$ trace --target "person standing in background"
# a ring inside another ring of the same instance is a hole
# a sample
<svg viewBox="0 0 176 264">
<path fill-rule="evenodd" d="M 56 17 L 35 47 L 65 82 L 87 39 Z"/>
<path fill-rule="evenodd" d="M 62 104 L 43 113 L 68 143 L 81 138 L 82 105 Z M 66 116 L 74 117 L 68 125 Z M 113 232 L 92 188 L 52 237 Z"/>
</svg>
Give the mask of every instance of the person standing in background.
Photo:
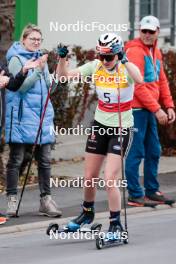
<svg viewBox="0 0 176 264">
<path fill-rule="evenodd" d="M 8 69 L 5 64 L 0 63 L 0 139 L 1 141 L 2 134 L 3 124 L 4 126 L 5 104 L 4 99 L 5 93 L 4 88 L 9 89 L 9 90 L 14 92 L 18 90 L 23 83 L 27 75 L 28 70 L 36 67 L 36 63 L 33 62 L 33 60 L 28 60 L 19 72 L 15 77 L 11 74 L 9 73 Z M 2 148 L 0 150 L 0 176 L 3 177 L 4 175 L 4 166 L 1 154 L 2 154 Z M 4 213 L 0 212 L 0 224 L 2 224 L 6 223 L 7 219 L 6 215 Z M 1 148 L 2 146 L 2 144 L 0 142 Z"/>
<path fill-rule="evenodd" d="M 153 16 L 146 16 L 141 20 L 139 33 L 140 37 L 126 43 L 125 49 L 129 60 L 135 64 L 140 70 L 144 78 L 144 82 L 141 84 L 135 84 L 134 100 L 132 104 L 133 108 L 134 122 L 135 131 L 132 145 L 126 160 L 125 171 L 128 183 L 128 190 L 129 194 L 128 201 L 129 205 L 136 206 L 144 206 L 151 205 L 151 201 L 154 201 L 160 204 L 170 204 L 174 203 L 174 200 L 165 196 L 159 189 L 159 183 L 157 178 L 158 174 L 158 166 L 161 153 L 161 149 L 158 134 L 157 125 L 157 121 L 162 125 L 167 125 L 173 123 L 175 119 L 174 105 L 168 84 L 168 82 L 164 72 L 162 58 L 160 50 L 157 47 L 157 41 L 160 29 L 160 24 L 158 19 Z M 145 194 L 139 182 L 139 165 L 144 157 L 144 180 Z M 163 105 L 166 110 L 162 109 Z"/>
<path fill-rule="evenodd" d="M 25 154 L 26 148 L 30 146 L 32 147 L 35 141 L 43 110 L 48 94 L 48 90 L 50 86 L 50 78 L 47 63 L 48 55 L 42 55 L 40 49 L 42 41 L 42 31 L 35 25 L 29 24 L 23 30 L 20 42 L 16 42 L 11 46 L 6 55 L 9 66 L 9 71 L 15 76 L 23 66 L 28 59 L 34 59 L 37 65 L 36 69 L 33 71 L 29 71 L 26 79 L 20 89 L 14 93 L 8 91 L 6 94 L 6 125 L 5 129 L 6 135 L 6 143 L 8 143 L 10 147 L 10 151 L 9 160 L 7 166 L 7 195 L 8 205 L 7 214 L 11 216 L 16 215 L 17 203 L 17 188 L 19 173 Z M 47 107 L 35 153 L 35 158 L 38 163 L 38 175 L 40 191 L 40 205 L 39 212 L 40 214 L 52 217 L 61 216 L 61 212 L 51 197 L 50 179 L 51 173 L 51 145 L 55 140 L 54 135 L 50 135 L 50 128 L 53 124 L 54 113 L 52 105 L 49 99 Z"/>
</svg>

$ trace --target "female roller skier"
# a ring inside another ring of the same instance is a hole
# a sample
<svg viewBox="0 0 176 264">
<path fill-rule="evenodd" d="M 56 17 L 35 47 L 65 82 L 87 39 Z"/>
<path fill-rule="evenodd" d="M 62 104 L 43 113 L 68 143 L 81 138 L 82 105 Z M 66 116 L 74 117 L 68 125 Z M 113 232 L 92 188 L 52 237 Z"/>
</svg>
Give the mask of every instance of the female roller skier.
<svg viewBox="0 0 176 264">
<path fill-rule="evenodd" d="M 121 195 L 118 187 L 114 184 L 108 184 L 116 181 L 120 178 L 121 166 L 121 159 L 120 136 L 118 132 L 122 129 L 122 142 L 123 155 L 126 156 L 132 140 L 133 117 L 132 113 L 131 104 L 133 98 L 134 86 L 134 82 L 142 83 L 143 79 L 138 68 L 132 63 L 128 61 L 123 49 L 123 42 L 120 36 L 113 33 L 107 33 L 100 36 L 97 43 L 96 49 L 98 53 L 98 59 L 87 63 L 82 66 L 72 70 L 68 70 L 66 63 L 66 58 L 68 51 L 66 46 L 58 48 L 60 58 L 57 69 L 58 77 L 61 78 L 63 76 L 69 80 L 77 76 L 81 77 L 92 76 L 98 97 L 98 103 L 95 114 L 91 135 L 88 136 L 86 147 L 85 160 L 85 174 L 84 181 L 91 183 L 89 186 L 84 185 L 84 201 L 82 207 L 82 211 L 80 215 L 68 223 L 67 227 L 72 231 L 76 231 L 84 224 L 90 224 L 94 218 L 94 204 L 96 191 L 96 187 L 93 183 L 94 178 L 98 178 L 101 167 L 106 156 L 106 163 L 104 172 L 110 215 L 110 222 L 108 232 L 115 232 L 123 230 L 120 219 L 121 203 Z M 120 129 L 119 116 L 119 106 L 121 114 L 121 123 L 122 127 Z M 120 89 L 120 97 L 118 101 L 118 89 Z M 105 133 L 99 133 L 103 130 Z"/>
</svg>

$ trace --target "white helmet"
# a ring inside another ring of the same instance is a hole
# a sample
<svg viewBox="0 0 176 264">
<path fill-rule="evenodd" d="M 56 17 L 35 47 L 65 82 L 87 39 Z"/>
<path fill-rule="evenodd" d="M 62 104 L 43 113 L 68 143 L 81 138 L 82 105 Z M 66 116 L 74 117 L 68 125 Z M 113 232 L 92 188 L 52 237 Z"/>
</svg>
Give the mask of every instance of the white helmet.
<svg viewBox="0 0 176 264">
<path fill-rule="evenodd" d="M 122 39 L 122 38 L 114 33 L 106 33 L 101 35 L 97 42 L 96 49 L 100 54 L 116 54 L 122 51 L 124 46 Z"/>
</svg>

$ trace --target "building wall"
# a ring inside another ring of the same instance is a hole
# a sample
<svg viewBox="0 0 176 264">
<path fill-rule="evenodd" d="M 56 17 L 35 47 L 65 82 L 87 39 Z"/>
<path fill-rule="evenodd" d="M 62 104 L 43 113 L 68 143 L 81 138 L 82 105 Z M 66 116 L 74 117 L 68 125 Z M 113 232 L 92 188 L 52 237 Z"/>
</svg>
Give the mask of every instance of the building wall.
<svg viewBox="0 0 176 264">
<path fill-rule="evenodd" d="M 62 42 L 71 45 L 80 45 L 86 48 L 94 48 L 98 37 L 102 32 L 103 26 L 101 25 L 100 28 L 95 28 L 90 32 L 82 30 L 80 25 L 90 24 L 93 22 L 97 22 L 97 26 L 100 24 L 104 24 L 106 27 L 109 23 L 115 25 L 115 30 L 122 30 L 122 27 L 128 29 L 129 15 L 129 0 L 111 0 L 110 2 L 106 1 L 98 0 L 91 0 L 87 1 L 83 0 L 77 0 L 71 1 L 67 0 L 63 1 L 59 0 L 38 0 L 38 24 L 41 28 L 43 32 L 44 36 L 44 41 L 43 46 L 50 49 L 56 46 L 58 42 Z M 126 41 L 128 38 L 128 30 L 124 31 L 117 31 Z M 55 26 L 58 22 L 58 30 L 54 29 L 54 27 L 51 28 L 52 21 Z M 68 24 L 76 24 L 72 28 L 68 29 Z M 78 23 L 80 27 L 80 29 L 78 32 Z M 67 27 L 67 31 L 65 26 L 62 25 L 65 24 Z M 108 31 L 105 28 L 104 32 Z M 87 28 L 90 30 L 90 27 Z"/>
</svg>

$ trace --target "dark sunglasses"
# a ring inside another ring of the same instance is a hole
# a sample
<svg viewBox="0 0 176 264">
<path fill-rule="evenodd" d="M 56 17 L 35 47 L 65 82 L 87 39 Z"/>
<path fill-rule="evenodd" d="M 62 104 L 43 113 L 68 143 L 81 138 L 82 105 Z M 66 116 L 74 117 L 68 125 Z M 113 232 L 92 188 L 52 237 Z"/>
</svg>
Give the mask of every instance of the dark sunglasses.
<svg viewBox="0 0 176 264">
<path fill-rule="evenodd" d="M 143 29 L 140 31 L 144 34 L 148 33 L 153 35 L 154 34 L 157 32 L 152 30 L 147 29 Z"/>
<path fill-rule="evenodd" d="M 108 62 L 113 61 L 115 57 L 115 55 L 106 55 L 100 54 L 99 57 L 100 61 L 102 61 L 106 60 Z"/>
</svg>

